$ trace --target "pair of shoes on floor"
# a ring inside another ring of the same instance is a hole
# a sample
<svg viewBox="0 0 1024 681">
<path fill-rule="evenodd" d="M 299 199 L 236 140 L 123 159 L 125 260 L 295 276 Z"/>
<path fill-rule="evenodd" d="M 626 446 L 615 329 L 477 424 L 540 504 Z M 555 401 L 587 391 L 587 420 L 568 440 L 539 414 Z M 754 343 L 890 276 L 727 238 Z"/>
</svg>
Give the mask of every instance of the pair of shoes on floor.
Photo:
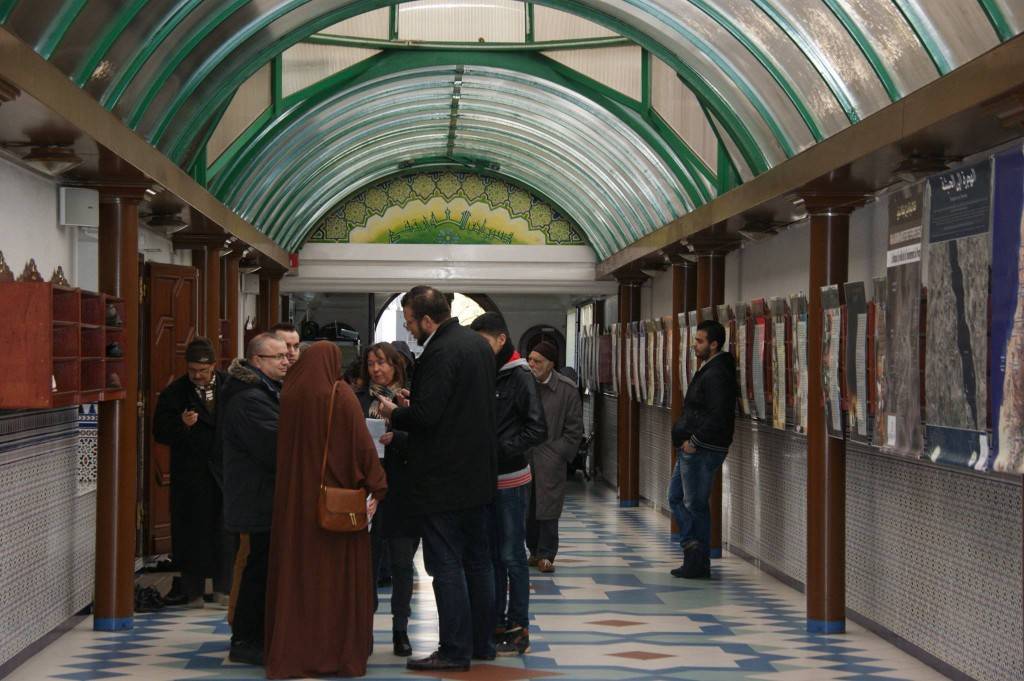
<svg viewBox="0 0 1024 681">
<path fill-rule="evenodd" d="M 153 587 L 142 587 L 136 583 L 134 593 L 134 612 L 141 613 L 155 612 L 161 610 L 164 606 L 164 602 L 158 590 Z"/>
<path fill-rule="evenodd" d="M 542 558 L 538 560 L 537 567 L 541 573 L 555 573 L 555 568 L 552 560 L 546 558 Z"/>
<path fill-rule="evenodd" d="M 262 666 L 264 665 L 264 655 L 262 646 L 253 642 L 241 640 L 232 640 L 230 645 L 229 660 L 235 663 Z"/>
<path fill-rule="evenodd" d="M 711 575 L 710 566 L 710 557 L 708 551 L 701 546 L 698 541 L 692 540 L 683 545 L 684 561 L 680 567 L 670 571 L 673 577 L 688 579 L 710 579 Z"/>
<path fill-rule="evenodd" d="M 496 649 L 496 655 L 500 657 L 505 657 L 522 655 L 529 652 L 530 648 L 530 643 L 528 627 L 516 626 L 506 629 L 500 641 L 497 642 Z"/>
<path fill-rule="evenodd" d="M 208 594 L 203 597 L 205 603 L 205 607 L 218 610 L 225 610 L 229 609 L 230 597 L 227 593 L 215 592 L 212 594 Z"/>
<path fill-rule="evenodd" d="M 711 574 L 710 565 L 703 565 L 691 569 L 685 562 L 677 568 L 672 569 L 670 572 L 673 577 L 689 579 L 711 579 Z"/>
<path fill-rule="evenodd" d="M 406 669 L 417 671 L 467 671 L 471 668 L 469 661 L 462 661 L 452 660 L 445 657 L 440 651 L 436 651 L 426 658 L 406 661 Z"/>
<path fill-rule="evenodd" d="M 410 657 L 413 651 L 406 631 L 399 631 L 395 630 L 393 633 L 393 651 L 396 656 L 403 657 Z"/>
</svg>

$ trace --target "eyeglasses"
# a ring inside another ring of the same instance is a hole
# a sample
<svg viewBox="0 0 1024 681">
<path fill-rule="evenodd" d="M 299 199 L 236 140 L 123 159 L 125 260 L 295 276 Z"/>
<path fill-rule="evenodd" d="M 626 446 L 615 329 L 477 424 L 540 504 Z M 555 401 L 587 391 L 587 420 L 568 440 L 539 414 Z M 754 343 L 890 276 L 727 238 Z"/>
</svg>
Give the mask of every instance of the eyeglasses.
<svg viewBox="0 0 1024 681">
<path fill-rule="evenodd" d="M 283 353 L 279 354 L 271 355 L 257 354 L 256 356 L 261 358 L 266 359 L 277 361 L 287 360 L 287 355 Z"/>
</svg>

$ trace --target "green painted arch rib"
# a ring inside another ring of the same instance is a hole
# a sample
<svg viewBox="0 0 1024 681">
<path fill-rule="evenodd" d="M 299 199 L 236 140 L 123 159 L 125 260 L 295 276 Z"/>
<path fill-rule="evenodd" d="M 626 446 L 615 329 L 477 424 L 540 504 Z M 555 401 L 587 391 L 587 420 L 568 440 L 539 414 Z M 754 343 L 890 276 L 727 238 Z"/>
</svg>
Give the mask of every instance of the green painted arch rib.
<svg viewBox="0 0 1024 681">
<path fill-rule="evenodd" d="M 867 60 L 893 103 L 907 94 L 901 90 L 888 70 L 882 59 L 866 34 L 850 15 L 842 4 L 834 0 L 822 0 L 855 42 Z"/>
<path fill-rule="evenodd" d="M 996 0 L 979 0 L 981 6 L 997 35 L 1001 41 L 1006 41 L 1015 35 L 1015 31 L 1010 24 Z"/>
<path fill-rule="evenodd" d="M 891 0 L 910 25 L 935 65 L 940 75 L 945 75 L 952 70 L 947 52 L 940 38 L 934 31 L 926 15 L 921 12 L 916 2 L 904 0 Z"/>
<path fill-rule="evenodd" d="M 78 69 L 70 77 L 79 87 L 83 87 L 92 75 L 118 37 L 133 20 L 136 16 L 147 4 L 147 0 L 135 0 L 124 5 L 110 24 L 100 35 L 89 54 Z"/>
<path fill-rule="evenodd" d="M 153 27 L 144 43 L 140 45 L 129 63 L 111 83 L 100 98 L 100 103 L 109 110 L 113 110 L 140 70 L 163 42 L 184 19 L 201 4 L 202 0 L 181 0 L 174 7 L 162 20 Z"/>
<path fill-rule="evenodd" d="M 379 172 L 393 172 L 410 155 L 420 156 L 430 148 L 406 149 L 402 135 L 415 135 L 443 156 L 448 127 L 446 100 L 438 101 L 432 113 L 429 106 L 414 112 L 418 123 L 393 118 L 393 99 L 384 99 L 399 86 L 412 88 L 398 101 L 406 101 L 415 91 L 445 89 L 454 67 L 448 73 L 420 69 L 407 76 L 413 80 L 403 86 L 403 78 L 369 80 L 360 94 L 362 108 L 350 108 L 342 114 L 333 109 L 319 110 L 307 101 L 294 106 L 277 121 L 276 135 L 264 130 L 259 155 L 237 154 L 235 168 L 225 167 L 212 184 L 215 193 L 240 214 L 261 226 L 284 247 L 305 236 L 296 232 L 309 228 L 311 207 L 321 206 L 340 181 L 354 187 L 366 183 L 368 175 L 348 182 L 345 175 L 355 161 L 350 155 L 335 152 L 335 144 L 367 156 Z M 524 176 L 531 165 L 562 170 L 526 180 L 565 207 L 582 224 L 600 224 L 569 209 L 573 195 L 587 195 L 593 205 L 603 205 L 608 212 L 619 211 L 614 238 L 590 234 L 596 249 L 609 254 L 692 207 L 689 202 L 666 203 L 663 193 L 674 184 L 667 168 L 656 169 L 659 159 L 652 151 L 644 151 L 640 140 L 619 141 L 629 128 L 616 121 L 617 133 L 594 134 L 590 127 L 578 124 L 593 137 L 585 154 L 575 149 L 583 142 L 564 143 L 573 134 L 569 128 L 548 130 L 542 144 L 528 145 L 538 124 L 528 117 L 554 98 L 553 92 L 538 89 L 532 97 L 516 89 L 516 99 L 522 110 L 490 103 L 488 79 L 505 77 L 491 70 L 468 68 L 464 80 L 465 125 L 457 133 L 457 147 L 510 168 L 517 167 Z M 602 191 L 586 190 L 586 184 L 605 171 Z M 527 88 L 529 79 L 510 73 L 514 88 Z M 552 177 L 574 182 L 571 192 L 554 184 Z M 587 112 L 567 113 L 567 120 L 587 120 Z M 301 162 L 310 164 L 306 171 L 286 170 L 281 165 L 301 167 Z M 554 148 L 560 142 L 564 145 L 555 154 L 540 147 Z M 637 164 L 639 157 L 647 158 L 648 170 Z M 337 138 L 333 131 L 348 125 Z M 272 167 L 281 178 L 267 173 Z M 225 181 L 230 175 L 239 179 L 234 182 Z M 317 180 L 332 183 L 323 188 Z M 626 193 L 631 181 L 636 186 Z M 335 105 L 329 98 L 324 105 Z M 426 78 L 427 85 L 416 82 Z"/>
<path fill-rule="evenodd" d="M 65 0 L 60 10 L 50 23 L 39 42 L 35 47 L 35 51 L 45 59 L 49 60 L 59 45 L 64 36 L 88 2 L 88 0 Z"/>
</svg>

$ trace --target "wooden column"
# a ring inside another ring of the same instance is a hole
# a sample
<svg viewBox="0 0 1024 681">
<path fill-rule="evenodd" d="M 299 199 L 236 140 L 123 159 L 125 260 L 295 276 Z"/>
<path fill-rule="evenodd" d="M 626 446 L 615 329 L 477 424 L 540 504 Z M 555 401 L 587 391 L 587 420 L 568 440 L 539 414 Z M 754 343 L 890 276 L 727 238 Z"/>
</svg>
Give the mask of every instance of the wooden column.
<svg viewBox="0 0 1024 681">
<path fill-rule="evenodd" d="M 628 387 L 620 389 L 618 399 L 617 432 L 618 488 L 620 506 L 625 507 L 639 506 L 639 403 L 630 399 Z M 618 293 L 619 311 L 619 322 L 625 325 L 641 319 L 641 286 L 644 278 L 638 277 L 620 280 Z M 620 386 L 626 386 L 624 365 L 625 357 L 625 350 L 623 346 L 623 369 L 620 375 Z"/>
<path fill-rule="evenodd" d="M 827 436 L 823 396 L 822 368 L 822 344 L 823 312 L 820 287 L 846 282 L 848 259 L 849 211 L 841 212 L 814 211 L 809 207 L 811 214 L 808 296 L 808 389 L 809 401 L 807 431 L 807 571 L 806 583 L 807 631 L 815 633 L 841 633 L 845 631 L 845 441 Z"/>
<path fill-rule="evenodd" d="M 224 316 L 227 321 L 227 339 L 228 356 L 218 358 L 222 360 L 232 359 L 241 355 L 243 350 L 239 347 L 239 322 L 240 312 L 239 289 L 240 285 L 239 262 L 242 254 L 234 251 L 225 257 L 224 266 L 224 299 L 225 303 Z"/>
<path fill-rule="evenodd" d="M 261 271 L 259 279 L 260 288 L 257 303 L 257 329 L 262 332 L 281 321 L 280 316 L 280 284 L 281 274 Z"/>
<path fill-rule="evenodd" d="M 697 284 L 697 301 L 698 319 L 704 322 L 702 310 L 707 307 L 714 307 L 724 302 L 724 255 L 712 253 L 698 255 L 696 280 Z M 709 553 L 711 558 L 720 558 L 722 553 L 722 471 L 720 467 L 715 476 L 709 501 L 711 520 Z M 709 318 L 714 319 L 714 315 Z"/>
<path fill-rule="evenodd" d="M 100 291 L 123 299 L 124 369 L 121 381 L 126 393 L 124 400 L 100 403 L 98 421 L 96 546 L 94 604 L 94 629 L 104 631 L 124 630 L 133 628 L 134 598 L 134 562 L 136 543 L 137 488 L 139 339 L 140 279 L 138 260 L 138 206 L 145 188 L 102 188 L 101 193 L 98 259 Z"/>
<path fill-rule="evenodd" d="M 696 264 L 688 260 L 681 259 L 672 266 L 672 361 L 671 365 L 672 385 L 670 411 L 673 426 L 682 416 L 684 395 L 681 389 L 682 378 L 679 371 L 680 357 L 680 334 L 677 315 L 696 309 L 696 280 L 697 269 Z M 679 540 L 677 522 L 671 517 L 671 530 L 673 542 Z M 671 469 L 674 473 L 677 457 L 676 448 L 671 447 Z"/>
</svg>

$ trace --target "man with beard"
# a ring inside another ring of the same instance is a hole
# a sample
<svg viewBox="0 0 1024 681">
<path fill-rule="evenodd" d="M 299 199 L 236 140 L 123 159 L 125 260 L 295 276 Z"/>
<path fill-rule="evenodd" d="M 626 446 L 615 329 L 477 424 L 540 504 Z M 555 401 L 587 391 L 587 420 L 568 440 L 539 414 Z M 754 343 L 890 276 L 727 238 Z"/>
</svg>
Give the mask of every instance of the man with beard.
<svg viewBox="0 0 1024 681">
<path fill-rule="evenodd" d="M 672 430 L 672 443 L 678 450 L 677 463 L 670 481 L 668 494 L 670 507 L 678 525 L 685 562 L 671 572 L 673 576 L 694 579 L 710 579 L 710 517 L 709 498 L 715 474 L 724 461 L 732 441 L 737 395 L 736 363 L 731 354 L 721 350 L 725 342 L 724 326 L 713 320 L 705 320 L 698 325 L 694 341 L 695 354 L 703 363 L 690 382 L 685 396 L 683 414 Z"/>
<path fill-rule="evenodd" d="M 407 458 L 409 487 L 404 499 L 396 499 L 404 511 L 418 520 L 422 536 L 425 566 L 432 578 L 439 619 L 439 648 L 430 657 L 408 661 L 408 669 L 432 671 L 469 669 L 471 659 L 493 659 L 496 651 L 492 637 L 495 619 L 494 575 L 490 555 L 487 508 L 494 498 L 497 478 L 497 442 L 495 412 L 495 359 L 487 342 L 451 317 L 449 304 L 442 292 L 427 286 L 415 286 L 401 300 L 406 327 L 424 348 L 415 365 L 411 393 L 404 389 L 395 403 L 380 395 L 381 415 L 390 419 L 394 429 L 408 432 Z"/>
</svg>

